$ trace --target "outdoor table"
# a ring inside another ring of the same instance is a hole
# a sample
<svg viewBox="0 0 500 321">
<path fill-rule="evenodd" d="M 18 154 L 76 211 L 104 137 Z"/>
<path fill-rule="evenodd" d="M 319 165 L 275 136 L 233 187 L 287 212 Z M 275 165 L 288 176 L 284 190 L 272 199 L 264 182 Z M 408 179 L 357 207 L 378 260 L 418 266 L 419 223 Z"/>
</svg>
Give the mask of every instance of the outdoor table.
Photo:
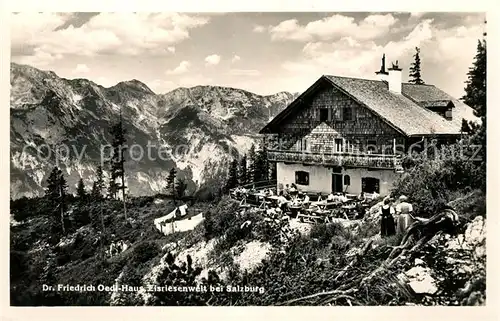
<svg viewBox="0 0 500 321">
<path fill-rule="evenodd" d="M 314 215 L 298 214 L 297 217 L 301 222 L 310 223 L 320 223 L 324 222 L 324 216 Z"/>
<path fill-rule="evenodd" d="M 294 218 L 297 217 L 297 216 L 299 212 L 302 207 L 303 206 L 296 204 L 298 205 L 289 205 L 288 208 L 289 208 L 291 213 L 290 217 Z"/>
</svg>

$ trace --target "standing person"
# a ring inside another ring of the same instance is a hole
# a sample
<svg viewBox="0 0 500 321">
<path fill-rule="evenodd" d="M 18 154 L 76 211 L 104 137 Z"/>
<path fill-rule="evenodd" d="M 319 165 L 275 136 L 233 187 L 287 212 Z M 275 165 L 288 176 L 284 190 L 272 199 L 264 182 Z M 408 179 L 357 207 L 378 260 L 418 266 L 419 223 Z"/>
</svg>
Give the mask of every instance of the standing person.
<svg viewBox="0 0 500 321">
<path fill-rule="evenodd" d="M 399 198 L 399 203 L 396 207 L 397 219 L 397 226 L 396 230 L 398 235 L 403 235 L 409 227 L 414 221 L 412 216 L 413 208 L 412 204 L 408 203 L 406 195 L 401 195 Z"/>
<path fill-rule="evenodd" d="M 394 217 L 393 216 L 395 213 L 394 207 L 392 205 L 389 199 L 385 199 L 384 201 L 384 205 L 381 207 L 379 212 L 381 216 L 381 235 L 382 237 L 391 236 L 396 234 L 395 223 Z"/>
</svg>

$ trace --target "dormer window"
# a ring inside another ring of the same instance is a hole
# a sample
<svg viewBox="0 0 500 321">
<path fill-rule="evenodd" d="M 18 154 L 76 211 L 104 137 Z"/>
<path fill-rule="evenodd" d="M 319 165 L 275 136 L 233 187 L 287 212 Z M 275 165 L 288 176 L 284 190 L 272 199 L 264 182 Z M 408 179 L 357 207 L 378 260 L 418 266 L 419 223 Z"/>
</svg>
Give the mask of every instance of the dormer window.
<svg viewBox="0 0 500 321">
<path fill-rule="evenodd" d="M 452 120 L 452 110 L 451 108 L 447 110 L 446 109 L 445 115 L 444 117 L 448 120 Z"/>
</svg>

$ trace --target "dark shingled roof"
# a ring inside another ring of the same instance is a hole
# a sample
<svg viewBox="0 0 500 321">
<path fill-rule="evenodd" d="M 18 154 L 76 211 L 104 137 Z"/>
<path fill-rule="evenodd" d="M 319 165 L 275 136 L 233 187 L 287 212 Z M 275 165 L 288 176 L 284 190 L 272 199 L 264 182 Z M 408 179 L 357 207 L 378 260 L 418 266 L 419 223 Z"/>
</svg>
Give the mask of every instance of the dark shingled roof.
<svg viewBox="0 0 500 321">
<path fill-rule="evenodd" d="M 472 108 L 457 100 L 432 85 L 426 85 L 402 84 L 402 95 L 389 91 L 387 82 L 376 80 L 331 76 L 326 75 L 319 78 L 328 80 L 333 85 L 372 111 L 388 123 L 408 136 L 414 136 L 434 134 L 460 134 L 462 118 L 469 120 L 478 120 L 473 114 Z M 452 120 L 447 120 L 438 114 L 423 107 L 417 103 L 426 104 L 430 101 L 451 101 L 454 105 Z M 299 108 L 300 104 L 293 102 L 260 132 L 264 133 L 270 124 L 276 125 L 287 118 L 289 108 Z M 308 90 L 297 98 L 298 102 L 314 92 Z"/>
</svg>

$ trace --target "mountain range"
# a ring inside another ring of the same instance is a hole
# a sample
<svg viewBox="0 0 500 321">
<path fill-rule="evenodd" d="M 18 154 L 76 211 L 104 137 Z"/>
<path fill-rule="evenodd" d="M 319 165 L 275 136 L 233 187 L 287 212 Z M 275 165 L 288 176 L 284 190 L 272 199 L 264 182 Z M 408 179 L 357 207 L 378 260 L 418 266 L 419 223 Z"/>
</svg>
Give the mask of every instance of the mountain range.
<svg viewBox="0 0 500 321">
<path fill-rule="evenodd" d="M 11 94 L 10 98 L 11 186 L 11 198 L 42 195 L 45 181 L 54 164 L 62 168 L 72 193 L 81 176 L 88 190 L 94 181 L 97 167 L 102 163 L 106 174 L 106 164 L 101 162 L 109 153 L 106 147 L 111 141 L 110 127 L 121 118 L 126 131 L 127 145 L 125 169 L 128 192 L 132 195 L 148 195 L 164 191 L 169 170 L 173 167 L 177 169 L 178 177 L 186 178 L 190 191 L 198 188 L 208 181 L 225 177 L 228 162 L 234 157 L 247 152 L 252 143 L 258 143 L 258 130 L 297 97 L 296 93 L 280 92 L 273 95 L 264 96 L 234 88 L 214 86 L 198 86 L 190 88 L 179 88 L 164 94 L 156 94 L 143 83 L 135 79 L 121 82 L 112 87 L 106 88 L 86 79 L 67 79 L 57 76 L 53 71 L 44 71 L 30 66 L 11 63 L 10 74 Z"/>
</svg>

